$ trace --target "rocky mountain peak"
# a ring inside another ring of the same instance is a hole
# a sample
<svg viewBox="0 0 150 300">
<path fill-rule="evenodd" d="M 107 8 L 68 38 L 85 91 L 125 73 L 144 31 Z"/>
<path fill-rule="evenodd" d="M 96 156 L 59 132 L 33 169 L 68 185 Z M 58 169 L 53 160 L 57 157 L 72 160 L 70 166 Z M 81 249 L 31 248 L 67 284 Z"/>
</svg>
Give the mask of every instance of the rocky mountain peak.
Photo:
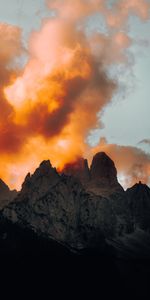
<svg viewBox="0 0 150 300">
<path fill-rule="evenodd" d="M 90 170 L 91 179 L 93 180 L 97 180 L 97 179 L 101 181 L 101 183 L 105 184 L 109 184 L 111 185 L 117 182 L 117 171 L 113 161 L 107 156 L 105 152 L 98 152 L 93 158 Z"/>
<path fill-rule="evenodd" d="M 31 230 L 38 235 L 45 237 L 49 240 L 56 241 L 74 250 L 81 251 L 89 248 L 102 249 L 105 245 L 105 240 L 111 245 L 121 254 L 124 247 L 125 256 L 130 250 L 130 245 L 128 237 L 138 229 L 145 230 L 146 234 L 150 232 L 150 188 L 140 182 L 124 192 L 117 180 L 117 171 L 113 162 L 103 151 L 94 156 L 89 170 L 87 160 L 81 159 L 72 164 L 68 164 L 65 168 L 65 174 L 59 175 L 56 170 L 49 161 L 43 161 L 35 171 L 33 175 L 28 173 L 23 184 L 22 189 L 15 200 L 4 208 L 1 213 L 1 221 L 8 221 L 12 225 L 18 224 L 22 230 L 26 229 Z M 135 242 L 138 239 L 133 234 L 133 248 L 131 242 L 131 256 L 137 245 Z M 8 187 L 0 180 L 0 186 L 5 190 L 10 192 Z M 140 248 L 145 242 L 145 237 L 140 243 Z M 11 244 L 14 246 L 11 234 Z M 8 223 L 6 222 L 6 230 L 7 229 Z M 2 232 L 2 240 L 3 238 L 4 234 Z M 149 252 L 149 243 L 148 245 L 148 254 Z M 83 181 L 87 177 L 87 181 Z M 79 182 L 79 178 L 82 183 Z"/>
<path fill-rule="evenodd" d="M 32 175 L 29 173 L 28 173 L 22 186 L 22 190 L 21 193 L 23 197 L 29 197 L 34 199 L 38 197 L 41 197 L 48 192 L 48 190 L 58 182 L 60 178 L 60 175 L 57 173 L 56 168 L 53 168 L 49 160 L 46 160 L 42 162 Z"/>
<path fill-rule="evenodd" d="M 98 152 L 93 158 L 92 163 L 90 168 L 89 170 L 88 162 L 87 160 L 83 158 L 79 158 L 74 162 L 66 164 L 66 165 L 63 170 L 63 173 L 67 175 L 72 176 L 78 179 L 83 185 L 86 190 L 95 194 L 98 195 L 106 196 L 111 194 L 115 191 L 123 192 L 123 188 L 121 186 L 118 182 L 117 177 L 117 171 L 114 163 L 105 152 Z"/>
<path fill-rule="evenodd" d="M 145 198 L 146 195 L 149 202 L 150 204 L 150 188 L 145 184 L 140 181 L 138 182 L 140 183 L 137 183 L 131 187 L 132 188 L 127 189 L 127 192 L 130 196 L 131 197 L 132 195 L 135 200 L 137 196 L 139 199 L 139 196 L 141 196 Z"/>
<path fill-rule="evenodd" d="M 94 155 L 90 169 L 90 181 L 87 186 L 87 190 L 94 193 L 95 194 L 104 196 L 108 196 L 114 193 L 115 192 L 123 192 L 123 189 L 119 183 L 117 179 L 117 171 L 114 163 L 108 155 L 104 152 L 100 152 Z"/>
<path fill-rule="evenodd" d="M 73 176 L 79 179 L 83 184 L 88 181 L 89 181 L 90 177 L 90 173 L 88 165 L 88 163 L 87 159 L 81 158 L 80 158 L 74 162 L 66 164 L 63 170 L 63 173 L 70 176 Z"/>
<path fill-rule="evenodd" d="M 6 192 L 6 193 L 10 191 L 8 187 L 1 178 L 0 180 L 0 194 L 1 194 L 5 192 Z"/>
<path fill-rule="evenodd" d="M 130 208 L 132 216 L 135 226 L 141 228 L 141 229 L 145 229 L 150 228 L 150 189 L 147 185 L 142 183 L 143 182 L 138 182 L 140 183 L 137 183 L 132 187 L 128 189 L 127 190 L 126 192 L 128 200 L 128 204 Z"/>
<path fill-rule="evenodd" d="M 16 197 L 17 193 L 17 191 L 15 190 L 11 191 L 9 188 L 1 178 L 0 181 L 0 209 L 2 208 L 10 202 Z"/>
<path fill-rule="evenodd" d="M 41 162 L 39 167 L 40 171 L 44 173 L 44 174 L 48 172 L 49 172 L 49 171 L 52 167 L 50 160 L 45 160 Z"/>
</svg>

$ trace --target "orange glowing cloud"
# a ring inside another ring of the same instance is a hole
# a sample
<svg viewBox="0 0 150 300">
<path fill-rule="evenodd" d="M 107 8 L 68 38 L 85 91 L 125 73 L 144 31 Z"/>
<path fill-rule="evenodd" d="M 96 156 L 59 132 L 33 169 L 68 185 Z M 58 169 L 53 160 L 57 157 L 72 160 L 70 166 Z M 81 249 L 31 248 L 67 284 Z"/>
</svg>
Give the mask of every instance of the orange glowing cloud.
<svg viewBox="0 0 150 300">
<path fill-rule="evenodd" d="M 48 20 L 44 20 L 39 31 L 32 32 L 29 39 L 28 48 L 28 60 L 23 69 L 19 70 L 15 63 L 15 58 L 23 53 L 20 29 L 4 24 L 0 24 L 0 73 L 1 77 L 0 108 L 1 112 L 0 127 L 0 152 L 1 156 L 0 175 L 11 187 L 20 188 L 23 179 L 28 171 L 34 171 L 41 160 L 49 158 L 54 166 L 62 169 L 64 165 L 82 155 L 89 158 L 92 148 L 85 142 L 90 130 L 101 125 L 98 114 L 111 100 L 113 95 L 117 88 L 117 82 L 108 76 L 107 69 L 112 63 L 120 63 L 126 60 L 124 49 L 130 46 L 131 40 L 125 33 L 120 30 L 114 31 L 110 30 L 108 35 L 95 33 L 88 36 L 85 31 L 85 18 L 97 12 L 104 14 L 109 24 L 110 12 L 104 2 L 100 0 L 76 1 L 64 0 L 46 1 L 50 9 L 55 9 L 56 16 Z M 131 10 L 131 5 L 127 2 L 121 1 L 121 18 L 124 19 L 123 10 L 124 5 L 126 12 Z M 134 1 L 134 9 L 139 12 L 138 3 Z M 141 16 L 146 18 L 146 5 Z M 119 4 L 113 8 L 118 11 Z"/>
<path fill-rule="evenodd" d="M 128 18 L 131 14 L 137 15 L 139 17 L 144 21 L 149 19 L 150 15 L 150 3 L 147 2 L 149 1 L 143 0 L 117 0 L 113 6 L 111 10 L 106 10 L 105 13 L 106 18 L 109 26 L 113 27 L 114 28 L 120 28 L 124 26 L 125 25 Z"/>
</svg>

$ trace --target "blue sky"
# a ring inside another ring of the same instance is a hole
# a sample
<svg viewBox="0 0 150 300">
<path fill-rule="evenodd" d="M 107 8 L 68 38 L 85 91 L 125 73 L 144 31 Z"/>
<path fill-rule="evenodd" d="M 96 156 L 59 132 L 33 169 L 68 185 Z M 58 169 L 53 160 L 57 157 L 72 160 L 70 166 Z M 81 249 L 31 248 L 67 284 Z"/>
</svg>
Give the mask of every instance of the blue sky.
<svg viewBox="0 0 150 300">
<path fill-rule="evenodd" d="M 99 134 L 104 134 L 108 139 L 111 142 L 127 145 L 128 144 L 133 145 L 137 145 L 138 142 L 144 138 L 150 138 L 150 121 L 149 117 L 150 107 L 150 42 L 150 21 L 143 23 L 139 21 L 136 17 L 131 17 L 129 25 L 129 34 L 134 40 L 133 44 L 129 50 L 131 54 L 134 58 L 134 64 L 133 64 L 131 74 L 127 72 L 121 74 L 120 81 L 123 81 L 125 85 L 128 92 L 122 97 L 121 101 L 116 101 L 110 106 L 106 108 L 103 118 L 103 121 L 105 125 L 105 129 L 101 130 Z M 149 152 L 150 148 L 143 145 L 143 148 Z"/>
<path fill-rule="evenodd" d="M 89 140 L 93 144 L 97 143 L 100 137 L 105 136 L 109 143 L 114 143 L 124 145 L 131 145 L 140 147 L 149 152 L 150 146 L 142 144 L 138 145 L 138 141 L 150 138 L 150 123 L 149 119 L 150 105 L 150 78 L 149 74 L 150 70 L 150 21 L 142 22 L 136 17 L 130 17 L 128 25 L 128 31 L 129 35 L 134 41 L 129 51 L 129 56 L 134 58 L 134 62 L 130 68 L 122 67 L 121 66 L 118 74 L 118 69 L 114 69 L 113 76 L 119 80 L 120 84 L 120 88 L 118 92 L 114 97 L 112 103 L 105 108 L 102 114 L 102 120 L 104 124 L 104 128 L 95 130 L 91 135 Z M 46 10 L 44 0 L 0 0 L 0 22 L 3 22 L 20 26 L 22 28 L 24 40 L 26 42 L 28 36 L 31 31 L 40 27 L 42 19 L 51 15 L 50 11 Z M 105 27 L 101 20 L 97 18 L 91 21 L 91 26 L 99 28 L 105 31 Z"/>
</svg>

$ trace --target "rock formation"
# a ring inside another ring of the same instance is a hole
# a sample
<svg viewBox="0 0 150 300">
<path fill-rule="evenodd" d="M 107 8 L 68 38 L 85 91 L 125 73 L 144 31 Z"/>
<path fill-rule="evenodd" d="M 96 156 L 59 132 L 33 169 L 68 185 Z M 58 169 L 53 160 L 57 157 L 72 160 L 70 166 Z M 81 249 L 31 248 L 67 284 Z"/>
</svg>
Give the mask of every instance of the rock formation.
<svg viewBox="0 0 150 300">
<path fill-rule="evenodd" d="M 92 163 L 90 169 L 90 181 L 87 186 L 87 190 L 99 195 L 108 196 L 114 193 L 119 192 L 123 192 L 123 188 L 121 186 L 118 182 L 117 177 L 117 171 L 113 161 L 103 152 L 98 152 L 93 158 Z"/>
<path fill-rule="evenodd" d="M 139 228 L 150 232 L 150 188 L 146 185 L 139 182 L 132 187 L 128 189 L 127 188 L 126 195 L 127 193 L 128 204 L 134 225 L 135 229 Z"/>
<path fill-rule="evenodd" d="M 117 177 L 117 171 L 113 161 L 103 152 L 98 152 L 93 158 L 90 168 L 88 167 L 88 163 L 86 159 L 80 158 L 73 163 L 67 164 L 64 169 L 63 172 L 68 175 L 75 176 L 73 177 L 78 178 L 83 185 L 86 190 L 95 194 L 107 197 L 114 193 L 119 192 L 123 192 L 123 188 L 121 186 L 118 182 Z"/>
<path fill-rule="evenodd" d="M 6 207 L 3 212 L 4 216 L 13 221 L 32 228 L 35 232 L 42 233 L 48 237 L 62 242 L 77 249 L 81 249 L 87 247 L 97 245 L 103 245 L 104 237 L 115 236 L 130 231 L 130 222 L 127 222 L 126 203 L 124 194 L 105 198 L 106 197 L 100 195 L 103 186 L 112 192 L 112 187 L 117 190 L 119 184 L 117 180 L 117 173 L 114 164 L 107 156 L 102 153 L 94 157 L 90 170 L 88 170 L 87 161 L 81 160 L 76 164 L 66 167 L 66 172 L 70 175 L 58 174 L 55 168 L 52 167 L 49 161 L 42 162 L 39 167 L 32 176 L 28 174 L 23 184 L 22 189 L 13 203 Z M 91 193 L 88 189 L 91 183 L 94 188 Z M 95 194 L 95 185 L 101 191 Z M 105 172 L 105 166 L 107 169 Z"/>
<path fill-rule="evenodd" d="M 87 159 L 79 158 L 75 161 L 76 162 L 66 164 L 63 170 L 63 173 L 67 175 L 72 176 L 80 180 L 83 185 L 84 185 L 89 182 L 90 178 L 90 171 L 88 166 L 88 162 Z"/>
<path fill-rule="evenodd" d="M 134 239 L 142 234 L 134 235 L 134 231 L 138 229 L 143 230 L 148 233 L 150 229 L 150 190 L 147 186 L 140 183 L 125 192 L 118 182 L 117 177 L 117 171 L 113 162 L 104 152 L 95 155 L 89 170 L 87 160 L 81 159 L 76 163 L 67 165 L 64 170 L 65 174 L 59 174 L 49 161 L 43 161 L 33 175 L 27 175 L 20 191 L 14 201 L 5 207 L 1 213 L 2 219 L 7 220 L 11 223 L 22 227 L 20 228 L 31 230 L 36 234 L 41 236 L 58 242 L 77 251 L 92 248 L 101 250 L 105 248 L 106 242 L 112 245 L 119 252 L 118 247 L 125 249 L 126 241 L 132 241 L 134 245 Z"/>
<path fill-rule="evenodd" d="M 2 209 L 4 207 L 16 197 L 17 193 L 17 191 L 16 190 L 10 191 L 10 190 L 6 184 L 0 179 L 0 209 Z"/>
</svg>

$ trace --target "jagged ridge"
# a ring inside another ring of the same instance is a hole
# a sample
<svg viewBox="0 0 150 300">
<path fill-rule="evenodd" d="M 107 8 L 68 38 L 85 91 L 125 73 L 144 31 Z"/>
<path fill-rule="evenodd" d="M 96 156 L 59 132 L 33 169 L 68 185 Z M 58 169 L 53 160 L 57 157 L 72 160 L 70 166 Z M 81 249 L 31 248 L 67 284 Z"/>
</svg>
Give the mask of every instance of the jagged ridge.
<svg viewBox="0 0 150 300">
<path fill-rule="evenodd" d="M 138 184 L 125 192 L 119 184 L 117 180 L 117 171 L 113 162 L 104 152 L 95 155 L 90 168 L 89 168 L 86 160 L 81 159 L 75 164 L 68 165 L 63 171 L 68 174 L 59 174 L 49 161 L 43 161 L 33 175 L 28 174 L 23 184 L 21 192 L 17 196 L 15 200 L 3 209 L 2 215 L 10 221 L 32 230 L 36 233 L 44 235 L 49 239 L 53 239 L 76 249 L 96 248 L 101 249 L 105 247 L 106 239 L 114 241 L 132 233 L 138 228 L 143 229 L 143 222 L 140 218 L 145 208 L 145 219 L 144 230 L 149 231 L 150 227 L 149 217 L 150 213 L 150 197 L 149 188 L 144 185 Z"/>
</svg>

